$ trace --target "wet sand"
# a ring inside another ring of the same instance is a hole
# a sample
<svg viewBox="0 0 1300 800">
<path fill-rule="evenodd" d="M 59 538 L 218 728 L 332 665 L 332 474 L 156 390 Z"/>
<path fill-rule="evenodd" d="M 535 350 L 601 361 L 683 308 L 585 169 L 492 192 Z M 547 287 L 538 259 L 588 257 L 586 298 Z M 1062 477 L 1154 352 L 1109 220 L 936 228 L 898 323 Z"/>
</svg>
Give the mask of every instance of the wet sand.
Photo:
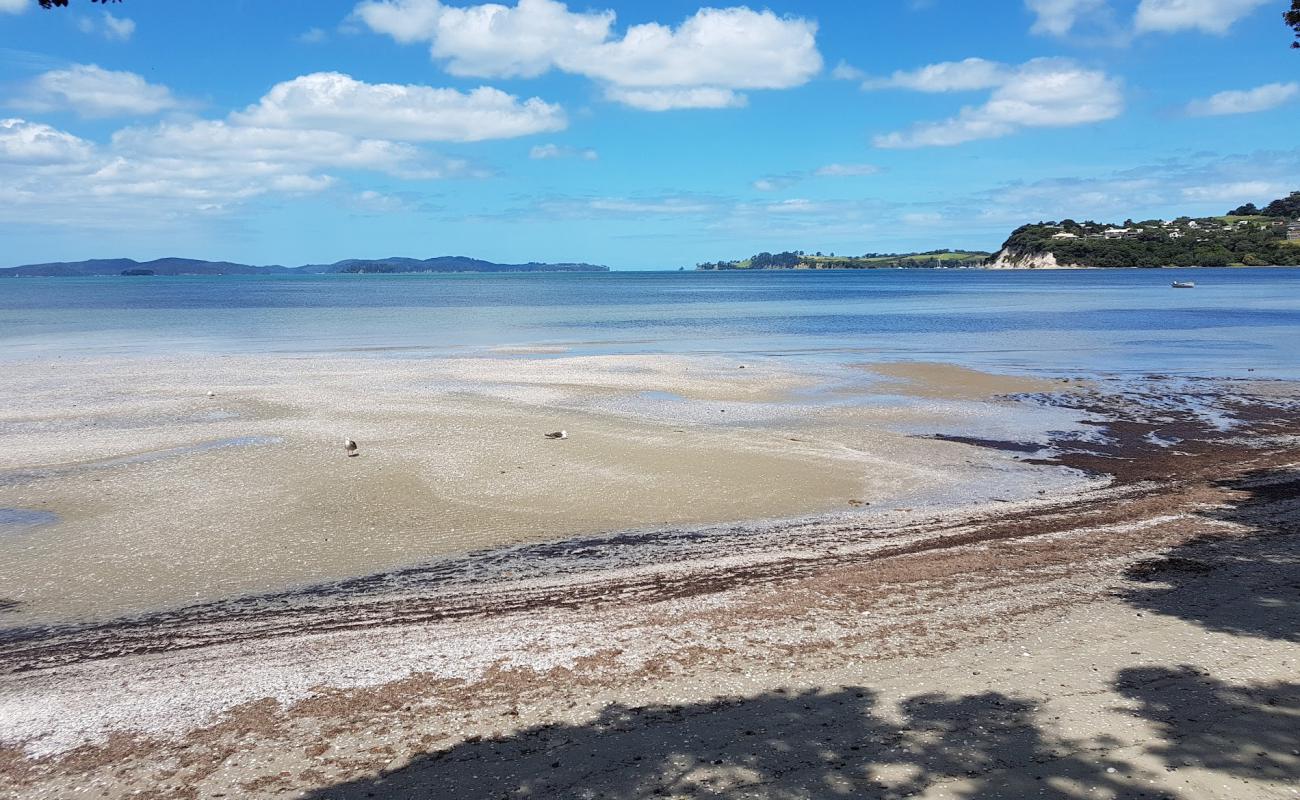
<svg viewBox="0 0 1300 800">
<path fill-rule="evenodd" d="M 899 402 L 883 408 L 827 407 L 792 398 L 819 380 L 771 365 L 688 358 L 477 358 L 434 360 L 246 357 L 128 360 L 12 366 L 0 421 L 6 445 L 0 456 L 0 507 L 57 515 L 58 522 L 20 536 L 0 536 L 0 587 L 20 605 L 14 621 L 31 624 L 100 619 L 364 575 L 488 548 L 612 532 L 781 519 L 939 502 L 957 486 L 1020 497 L 1071 479 L 994 454 L 916 438 L 898 426 L 924 423 L 936 411 Z M 1017 417 L 1005 403 L 966 407 L 971 415 Z M 359 457 L 348 459 L 341 446 L 345 436 L 360 442 Z M 547 440 L 545 432 L 569 430 L 567 441 Z"/>
<path fill-rule="evenodd" d="M 627 442 L 660 425 L 661 392 L 747 412 L 741 423 L 701 417 L 673 427 L 740 447 L 758 436 L 776 465 L 742 476 L 749 483 L 775 471 L 786 480 L 812 463 L 853 477 L 802 506 L 779 490 L 764 512 L 738 518 L 805 516 L 792 522 L 651 527 L 578 539 L 514 537 L 489 552 L 150 613 L 10 632 L 0 643 L 0 717 L 6 721 L 0 777 L 23 797 L 128 796 L 139 790 L 157 797 L 824 797 L 1293 797 L 1300 771 L 1295 731 L 1300 712 L 1300 604 L 1295 596 L 1300 485 L 1300 415 L 1291 384 L 1155 379 L 1040 393 L 1020 400 L 925 397 L 917 405 L 834 404 L 763 416 L 806 387 L 806 378 L 776 372 L 738 384 L 730 364 L 704 370 L 691 360 L 672 383 L 656 370 L 611 378 L 606 363 L 576 381 L 583 396 L 609 389 L 609 404 L 581 409 Z M 516 366 L 498 395 L 548 389 L 542 366 Z M 282 404 L 258 436 L 316 429 Z M 449 380 L 482 375 L 491 364 L 449 364 Z M 1045 437 L 1041 422 L 1084 419 Z M 846 492 L 875 502 L 840 510 Z M 256 391 L 275 394 L 269 373 Z"/>
</svg>

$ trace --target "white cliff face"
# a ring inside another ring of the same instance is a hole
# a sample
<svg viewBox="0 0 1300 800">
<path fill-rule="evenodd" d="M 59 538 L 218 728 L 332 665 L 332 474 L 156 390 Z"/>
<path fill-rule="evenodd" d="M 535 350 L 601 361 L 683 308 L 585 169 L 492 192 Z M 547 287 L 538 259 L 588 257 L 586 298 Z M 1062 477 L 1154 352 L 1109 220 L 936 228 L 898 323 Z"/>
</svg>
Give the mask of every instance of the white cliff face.
<svg viewBox="0 0 1300 800">
<path fill-rule="evenodd" d="M 1054 254 L 1050 252 L 1030 254 L 1004 248 L 998 252 L 996 258 L 988 265 L 988 269 L 1055 269 L 1076 268 L 1076 265 L 1058 263 Z"/>
</svg>

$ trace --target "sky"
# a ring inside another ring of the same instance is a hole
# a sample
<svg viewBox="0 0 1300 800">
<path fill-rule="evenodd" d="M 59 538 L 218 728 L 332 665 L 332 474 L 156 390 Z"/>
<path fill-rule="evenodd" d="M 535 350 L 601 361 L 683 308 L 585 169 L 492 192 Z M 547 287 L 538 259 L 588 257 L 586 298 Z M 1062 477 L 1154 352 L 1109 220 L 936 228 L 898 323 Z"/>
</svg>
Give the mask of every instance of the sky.
<svg viewBox="0 0 1300 800">
<path fill-rule="evenodd" d="M 1300 56 L 1280 18 L 1284 0 L 771 0 L 770 5 L 709 6 L 678 0 L 508 0 L 504 5 L 432 0 L 127 0 L 107 6 L 72 0 L 66 9 L 41 10 L 35 0 L 0 0 L 0 266 L 97 257 L 189 257 L 292 266 L 358 257 L 466 255 L 502 262 L 583 261 L 630 269 L 673 268 L 785 249 L 842 254 L 998 247 L 1018 224 L 1066 217 L 1104 221 L 1221 213 L 1246 201 L 1261 204 L 1300 188 Z"/>
</svg>

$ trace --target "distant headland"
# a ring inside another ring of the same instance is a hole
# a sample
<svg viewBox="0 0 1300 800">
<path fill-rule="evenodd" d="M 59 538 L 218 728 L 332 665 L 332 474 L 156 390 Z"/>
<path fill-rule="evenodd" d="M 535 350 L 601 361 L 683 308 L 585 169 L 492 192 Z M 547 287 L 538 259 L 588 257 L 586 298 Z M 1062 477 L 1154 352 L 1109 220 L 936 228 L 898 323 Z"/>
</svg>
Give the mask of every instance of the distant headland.
<svg viewBox="0 0 1300 800">
<path fill-rule="evenodd" d="M 1249 202 L 1220 216 L 1195 218 L 1184 216 L 1168 221 L 1156 219 L 1118 223 L 1078 222 L 1070 219 L 1029 224 L 1016 229 L 996 253 L 946 249 L 912 253 L 868 253 L 856 256 L 788 251 L 774 254 L 765 252 L 737 261 L 704 262 L 695 267 L 702 271 L 759 270 L 847 270 L 916 268 L 929 269 L 960 268 L 1021 269 L 1166 267 L 1300 266 L 1300 192 L 1292 192 L 1288 197 L 1275 200 L 1260 208 Z"/>
<path fill-rule="evenodd" d="M 379 259 L 349 259 L 328 264 L 311 264 L 295 267 L 276 265 L 251 265 L 232 262 L 179 258 L 163 258 L 142 262 L 131 259 L 95 259 L 73 262 L 51 262 L 0 269 L 0 277 L 192 276 L 242 275 L 394 274 L 419 273 L 517 273 L 540 272 L 609 272 L 609 267 L 584 263 L 540 263 L 508 264 L 491 262 L 462 256 L 444 256 L 426 259 L 394 257 Z"/>
<path fill-rule="evenodd" d="M 1090 221 L 1079 222 L 1069 219 L 1025 225 L 1015 230 L 987 266 L 1012 269 L 1162 267 L 1291 266 L 1300 265 L 1300 192 L 1292 192 L 1289 197 L 1271 201 L 1262 210 L 1249 202 L 1221 216 L 1195 218 L 1183 216 L 1169 221 L 1154 219 L 1137 222 L 1130 219 L 1121 224 L 1107 224 Z"/>
<path fill-rule="evenodd" d="M 790 251 L 773 254 L 765 252 L 737 261 L 706 262 L 697 265 L 695 269 L 703 271 L 758 270 L 800 269 L 805 270 L 926 268 L 965 268 L 982 266 L 992 254 L 985 251 L 944 250 L 911 253 L 872 253 L 856 256 Z"/>
</svg>

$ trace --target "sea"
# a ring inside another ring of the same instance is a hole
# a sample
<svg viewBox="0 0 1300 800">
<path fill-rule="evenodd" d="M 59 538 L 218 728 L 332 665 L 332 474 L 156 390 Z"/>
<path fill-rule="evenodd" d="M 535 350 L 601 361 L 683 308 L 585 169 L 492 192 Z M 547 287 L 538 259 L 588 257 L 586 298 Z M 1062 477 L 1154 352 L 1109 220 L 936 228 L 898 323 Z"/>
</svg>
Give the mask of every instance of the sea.
<svg viewBox="0 0 1300 800">
<path fill-rule="evenodd" d="M 815 272 L 660 272 L 61 278 L 0 279 L 0 361 L 184 353 L 342 353 L 394 358 L 475 355 L 533 349 L 535 356 L 633 353 L 757 355 L 797 359 L 943 361 L 980 369 L 1060 375 L 1069 372 L 1300 378 L 1300 269 L 1270 268 L 1028 271 L 902 270 Z M 1172 289 L 1172 281 L 1194 281 L 1195 289 Z"/>
</svg>

